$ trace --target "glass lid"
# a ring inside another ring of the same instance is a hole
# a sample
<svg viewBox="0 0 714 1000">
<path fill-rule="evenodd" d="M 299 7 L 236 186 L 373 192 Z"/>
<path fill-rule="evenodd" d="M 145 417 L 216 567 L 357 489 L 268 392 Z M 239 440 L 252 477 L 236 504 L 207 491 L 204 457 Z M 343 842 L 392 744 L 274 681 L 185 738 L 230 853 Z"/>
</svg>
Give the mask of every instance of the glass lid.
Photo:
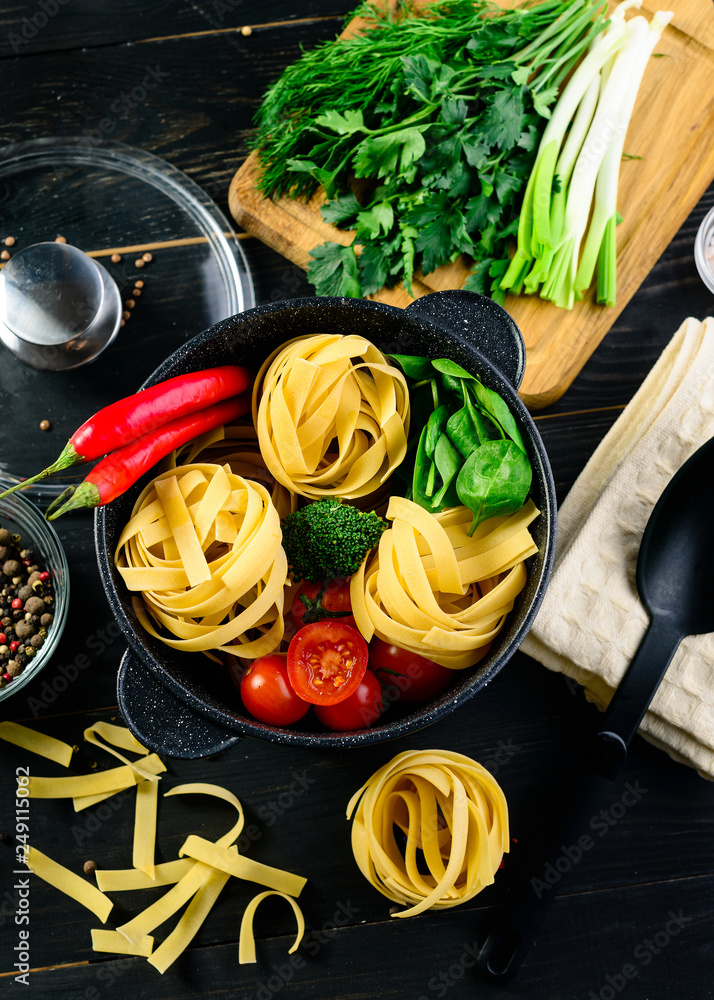
<svg viewBox="0 0 714 1000">
<path fill-rule="evenodd" d="M 119 143 L 78 138 L 40 138 L 0 148 L 0 268 L 23 248 L 58 239 L 84 251 L 109 273 L 121 296 L 123 321 L 116 337 L 90 362 L 68 370 L 41 370 L 19 360 L 8 347 L 0 345 L 0 411 L 5 429 L 12 429 L 0 455 L 0 476 L 11 483 L 36 473 L 55 459 L 74 430 L 97 409 L 135 390 L 162 361 L 185 341 L 221 320 L 256 305 L 253 284 L 245 254 L 229 220 L 208 195 L 184 173 L 154 154 Z M 35 500 L 55 495 L 82 472 L 77 470 L 30 488 Z"/>
</svg>

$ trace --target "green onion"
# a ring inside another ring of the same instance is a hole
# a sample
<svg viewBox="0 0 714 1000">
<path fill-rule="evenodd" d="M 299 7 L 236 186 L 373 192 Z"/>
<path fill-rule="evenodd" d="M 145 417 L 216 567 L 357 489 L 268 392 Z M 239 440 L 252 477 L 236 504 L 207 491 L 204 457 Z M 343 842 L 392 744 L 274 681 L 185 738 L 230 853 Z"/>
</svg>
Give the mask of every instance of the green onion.
<svg viewBox="0 0 714 1000">
<path fill-rule="evenodd" d="M 625 20 L 626 9 L 641 6 L 641 0 L 625 0 L 615 9 L 604 30 L 596 37 L 557 100 L 543 134 L 526 190 L 520 215 L 517 248 L 502 279 L 501 288 L 515 293 L 536 293 L 563 308 L 571 308 L 591 284 L 596 267 L 598 271 L 597 301 L 610 306 L 616 303 L 616 261 L 615 228 L 620 218 L 617 209 L 618 178 L 625 138 L 647 62 L 666 24 L 671 20 L 671 12 L 657 12 L 650 23 L 640 16 Z"/>
</svg>

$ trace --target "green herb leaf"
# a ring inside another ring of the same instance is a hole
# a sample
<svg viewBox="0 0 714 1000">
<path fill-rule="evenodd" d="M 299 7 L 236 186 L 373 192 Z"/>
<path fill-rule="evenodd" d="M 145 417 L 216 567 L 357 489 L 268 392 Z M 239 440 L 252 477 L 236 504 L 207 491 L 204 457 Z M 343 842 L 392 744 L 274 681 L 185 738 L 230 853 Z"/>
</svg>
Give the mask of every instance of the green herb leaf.
<svg viewBox="0 0 714 1000">
<path fill-rule="evenodd" d="M 489 277 L 489 268 L 492 261 L 489 257 L 482 260 L 475 262 L 463 286 L 464 290 L 473 292 L 484 295 L 488 295 L 490 290 Z"/>
<path fill-rule="evenodd" d="M 434 359 L 431 364 L 434 369 L 442 374 L 449 375 L 456 378 L 472 380 L 476 378 L 460 365 L 450 359 Z"/>
<path fill-rule="evenodd" d="M 456 124 L 461 125 L 465 122 L 468 106 L 465 100 L 446 97 L 442 100 L 441 107 L 441 115 L 444 121 L 450 124 Z"/>
<path fill-rule="evenodd" d="M 504 89 L 497 92 L 486 113 L 483 125 L 484 134 L 491 143 L 502 149 L 509 149 L 516 145 L 523 129 L 525 109 L 524 104 L 524 87 L 509 90 Z"/>
<path fill-rule="evenodd" d="M 456 483 L 456 490 L 461 503 L 472 511 L 474 518 L 470 533 L 484 520 L 490 517 L 515 513 L 524 503 L 531 485 L 532 475 L 531 466 L 524 452 L 511 441 L 489 441 L 473 451 L 459 472 Z"/>
<path fill-rule="evenodd" d="M 413 296 L 412 281 L 414 272 L 416 251 L 415 243 L 415 239 L 418 234 L 417 230 L 413 226 L 403 225 L 401 228 L 402 237 L 401 246 L 401 253 L 403 280 L 404 286 L 409 294 Z"/>
<path fill-rule="evenodd" d="M 384 135 L 367 137 L 357 149 L 354 158 L 355 177 L 383 177 L 398 170 L 403 172 L 424 153 L 426 146 L 421 130 L 424 126 L 416 126 Z"/>
<path fill-rule="evenodd" d="M 432 376 L 432 362 L 428 359 L 423 357 L 397 354 L 390 354 L 389 358 L 399 364 L 406 376 L 417 381 L 422 381 Z"/>
<path fill-rule="evenodd" d="M 437 442 L 434 455 L 434 464 L 442 482 L 441 490 L 433 496 L 432 509 L 437 511 L 446 507 L 458 506 L 460 502 L 456 487 L 457 478 L 463 463 L 463 458 L 459 451 L 453 446 L 450 440 L 446 435 L 442 435 Z"/>
<path fill-rule="evenodd" d="M 458 205 L 454 204 L 446 192 L 440 192 L 432 194 L 427 203 L 416 206 L 407 213 L 407 221 L 419 231 L 416 243 L 417 250 L 422 253 L 422 270 L 427 275 L 449 260 L 454 251 L 468 252 L 473 248 L 473 243 L 465 228 L 463 213 Z"/>
<path fill-rule="evenodd" d="M 362 292 L 356 256 L 352 245 L 347 246 L 331 243 L 324 243 L 310 251 L 311 258 L 307 271 L 308 278 L 314 285 L 319 296 L 330 296 L 361 297 Z"/>
<path fill-rule="evenodd" d="M 356 218 L 362 208 L 353 191 L 349 191 L 336 198 L 323 204 L 320 210 L 322 217 L 327 223 L 342 228 L 351 228 L 356 222 Z"/>
<path fill-rule="evenodd" d="M 451 415 L 446 426 L 446 432 L 451 442 L 459 451 L 464 458 L 468 457 L 475 448 L 489 440 L 497 439 L 501 437 L 500 431 L 484 413 L 475 407 L 468 392 L 464 391 L 464 406 Z"/>
<path fill-rule="evenodd" d="M 449 416 L 449 406 L 442 404 L 433 411 L 429 417 L 425 430 L 425 452 L 428 458 L 433 459 L 438 441 L 444 432 Z"/>
<path fill-rule="evenodd" d="M 315 123 L 319 126 L 330 128 L 341 135 L 350 135 L 356 132 L 366 132 L 362 110 L 358 109 L 346 110 L 343 114 L 332 108 L 316 118 Z"/>
<path fill-rule="evenodd" d="M 368 209 L 360 212 L 357 221 L 357 238 L 358 242 L 366 236 L 374 237 L 389 233 L 394 223 L 394 211 L 390 202 L 384 201 L 372 206 Z"/>
<path fill-rule="evenodd" d="M 333 194 L 337 178 L 340 172 L 341 168 L 330 171 L 318 166 L 310 160 L 291 160 L 287 162 L 291 170 L 297 173 L 305 173 L 310 175 L 316 182 L 322 186 L 329 197 Z"/>
<path fill-rule="evenodd" d="M 474 379 L 469 385 L 470 391 L 472 391 L 477 402 L 487 414 L 489 414 L 502 429 L 505 435 L 513 441 L 521 451 L 525 452 L 525 447 L 518 427 L 509 407 L 498 393 L 486 386 L 479 379 Z"/>
<path fill-rule="evenodd" d="M 436 59 L 429 58 L 422 54 L 410 56 L 403 56 L 401 60 L 403 69 L 404 83 L 406 90 L 422 101 L 429 102 L 432 98 L 434 90 L 434 82 L 442 67 Z"/>
</svg>

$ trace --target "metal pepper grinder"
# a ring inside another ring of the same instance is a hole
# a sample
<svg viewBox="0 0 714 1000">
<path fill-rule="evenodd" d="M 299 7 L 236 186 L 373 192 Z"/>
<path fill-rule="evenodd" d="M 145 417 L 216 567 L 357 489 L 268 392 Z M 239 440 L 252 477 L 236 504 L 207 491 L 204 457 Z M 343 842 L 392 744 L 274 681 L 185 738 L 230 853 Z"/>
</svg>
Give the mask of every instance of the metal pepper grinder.
<svg viewBox="0 0 714 1000">
<path fill-rule="evenodd" d="M 78 248 L 66 243 L 42 242 L 23 248 L 0 270 L 0 341 L 21 361 L 37 369 L 59 371 L 78 367 L 94 360 L 114 339 L 120 327 L 122 312 L 121 296 L 114 280 L 102 266 Z"/>
</svg>

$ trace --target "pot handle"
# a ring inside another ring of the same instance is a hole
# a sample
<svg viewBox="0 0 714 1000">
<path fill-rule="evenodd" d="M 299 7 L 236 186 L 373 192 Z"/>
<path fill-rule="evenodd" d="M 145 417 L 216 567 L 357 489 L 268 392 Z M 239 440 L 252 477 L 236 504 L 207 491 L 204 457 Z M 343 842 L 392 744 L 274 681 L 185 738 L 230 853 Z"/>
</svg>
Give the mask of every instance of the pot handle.
<svg viewBox="0 0 714 1000">
<path fill-rule="evenodd" d="M 523 338 L 518 327 L 510 315 L 498 304 L 486 296 L 463 290 L 447 290 L 428 294 L 412 302 L 405 310 L 412 316 L 421 317 L 449 332 L 456 333 L 474 346 L 518 389 L 523 379 L 526 363 L 526 352 Z"/>
<path fill-rule="evenodd" d="M 210 757 L 222 752 L 240 741 L 241 737 L 196 712 L 171 692 L 127 649 L 120 663 L 117 680 L 117 693 L 119 708 L 130 730 L 142 744 L 157 753 L 180 759 L 194 759 Z"/>
</svg>

